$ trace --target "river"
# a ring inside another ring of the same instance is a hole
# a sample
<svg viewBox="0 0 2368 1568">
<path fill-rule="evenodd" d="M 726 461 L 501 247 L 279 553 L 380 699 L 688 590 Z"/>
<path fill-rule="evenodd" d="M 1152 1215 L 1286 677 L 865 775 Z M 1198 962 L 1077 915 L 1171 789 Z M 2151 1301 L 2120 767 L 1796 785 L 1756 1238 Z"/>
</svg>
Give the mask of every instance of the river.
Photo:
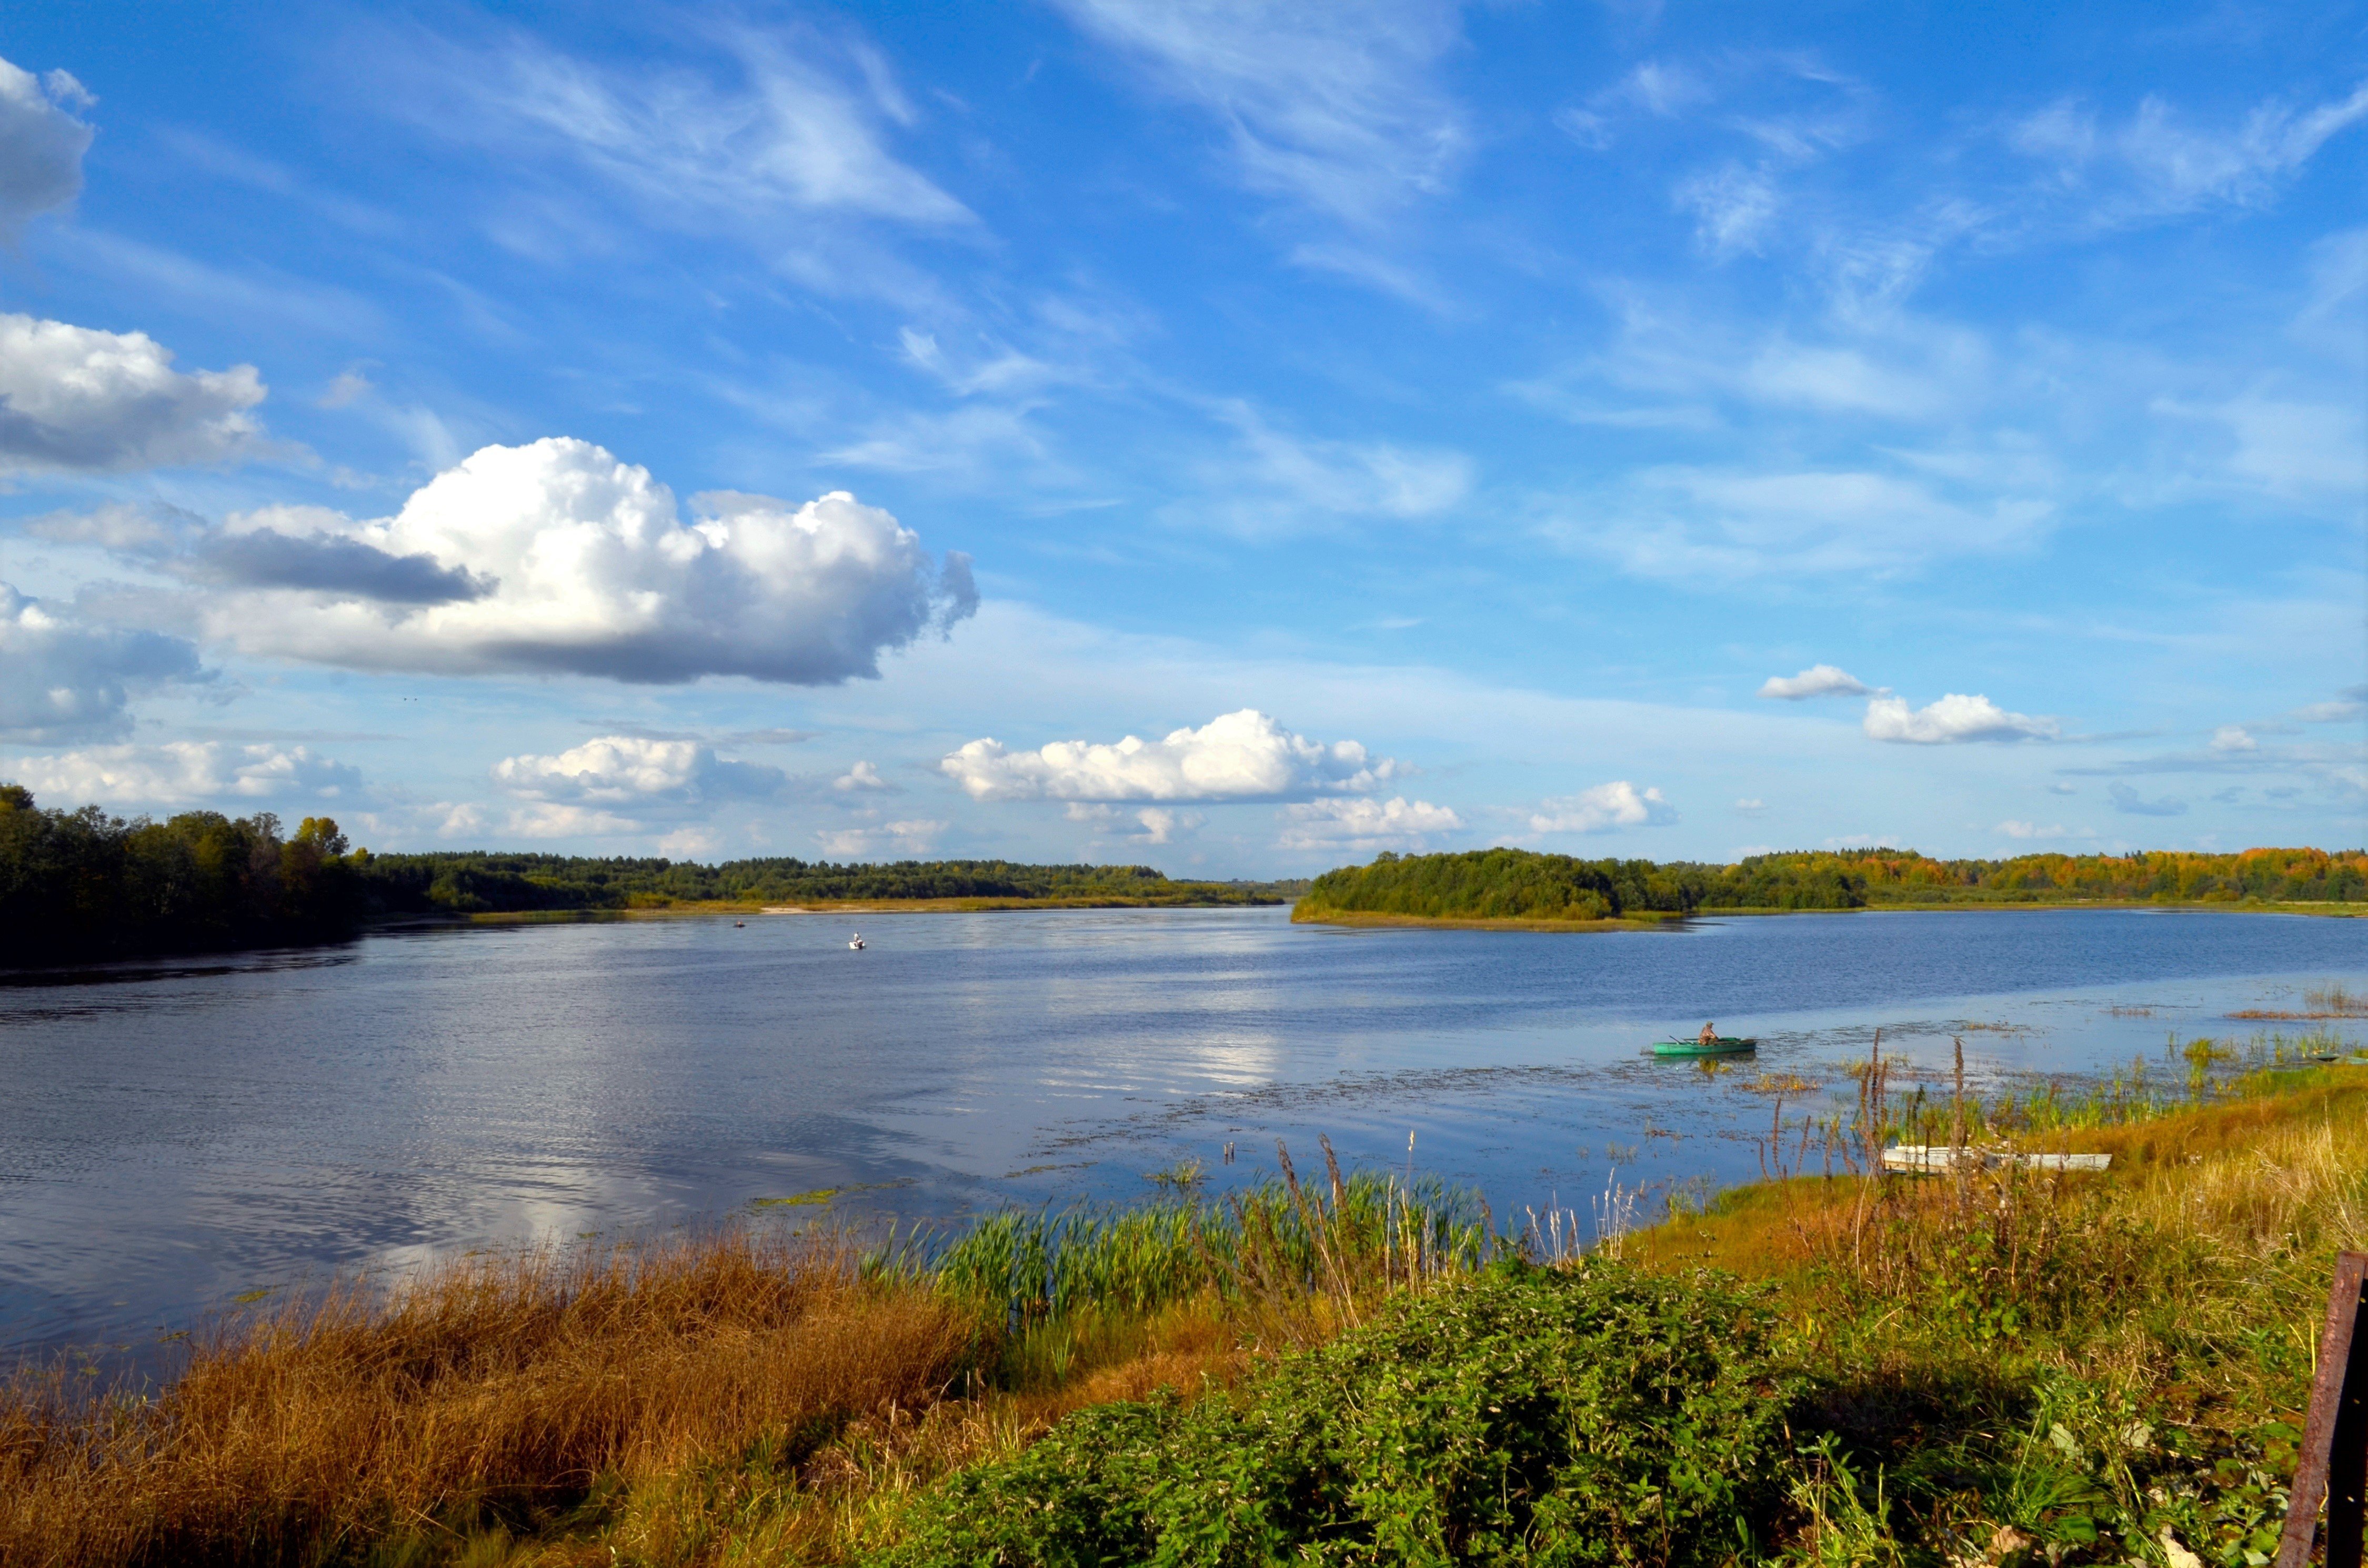
<svg viewBox="0 0 2368 1568">
<path fill-rule="evenodd" d="M 1763 1072 L 1841 1085 L 1879 1029 L 1907 1072 L 1942 1073 L 1960 1036 L 1975 1085 L 2092 1074 L 2146 1054 L 2167 1081 L 2166 1040 L 2328 1028 L 2356 1041 L 2368 1026 L 2231 1022 L 2232 1010 L 2302 1008 L 2305 991 L 2337 982 L 2368 994 L 2368 920 L 2141 911 L 1888 913 L 1700 920 L 1677 930 L 1572 936 L 1294 927 L 1281 910 L 866 915 L 860 953 L 844 921 L 809 915 L 390 931 L 339 948 L 17 977 L 0 989 L 0 1350 L 99 1346 L 132 1356 L 237 1296 L 473 1245 L 639 1233 L 741 1214 L 953 1222 L 985 1207 L 1144 1197 L 1148 1173 L 1198 1159 L 1217 1185 L 1272 1170 L 1277 1137 L 1310 1162 L 1320 1132 L 1352 1164 L 1406 1165 L 1486 1192 L 1500 1217 L 1555 1202 L 1583 1213 L 1610 1181 L 1656 1193 L 1755 1176 L 1770 1102 L 1749 1085 Z M 1697 1030 L 1705 1019 L 1763 1041 L 1756 1062 L 1717 1076 L 1641 1054 L 1652 1038 Z M 828 1187 L 827 1204 L 750 1207 Z"/>
</svg>

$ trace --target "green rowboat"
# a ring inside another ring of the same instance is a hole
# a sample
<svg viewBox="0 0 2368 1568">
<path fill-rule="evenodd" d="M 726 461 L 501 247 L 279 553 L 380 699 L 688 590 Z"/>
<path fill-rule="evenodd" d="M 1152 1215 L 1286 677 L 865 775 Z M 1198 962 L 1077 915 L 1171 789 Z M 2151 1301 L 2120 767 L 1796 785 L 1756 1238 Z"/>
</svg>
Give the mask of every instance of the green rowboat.
<svg viewBox="0 0 2368 1568">
<path fill-rule="evenodd" d="M 1651 1052 L 1657 1057 L 1689 1057 L 1719 1056 L 1754 1052 L 1758 1044 L 1756 1038 L 1716 1037 L 1713 1044 L 1704 1045 L 1699 1039 L 1671 1040 L 1654 1042 Z"/>
</svg>

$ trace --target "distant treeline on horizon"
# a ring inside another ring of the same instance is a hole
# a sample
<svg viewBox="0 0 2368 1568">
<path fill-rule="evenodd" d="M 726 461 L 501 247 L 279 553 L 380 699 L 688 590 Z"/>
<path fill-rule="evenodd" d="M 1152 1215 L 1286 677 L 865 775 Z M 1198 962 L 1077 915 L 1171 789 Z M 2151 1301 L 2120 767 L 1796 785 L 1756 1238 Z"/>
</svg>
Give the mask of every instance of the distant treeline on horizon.
<svg viewBox="0 0 2368 1568">
<path fill-rule="evenodd" d="M 0 785 L 0 967 L 336 940 L 383 916 L 650 909 L 712 902 L 759 903 L 981 899 L 1124 906 L 1271 904 L 1300 894 L 1303 918 L 1331 912 L 1447 918 L 1576 920 L 1716 909 L 1846 909 L 1880 905 L 2147 901 L 2184 903 L 2368 902 L 2368 852 L 2256 848 L 2228 855 L 2161 850 L 2122 856 L 2031 855 L 2002 860 L 1946 860 L 1888 848 L 1759 855 L 1731 865 L 1577 858 L 1514 849 L 1379 858 L 1305 881 L 1184 881 L 1144 866 L 1029 865 L 983 860 L 838 864 L 773 857 L 708 865 L 667 859 L 473 851 L 379 855 L 351 847 L 333 818 L 305 818 L 290 835 L 270 812 L 238 818 L 198 811 L 158 821 L 111 817 L 95 804 L 73 812 L 40 808 L 22 786 Z"/>
<path fill-rule="evenodd" d="M 383 916 L 647 909 L 716 901 L 754 903 L 985 899 L 1125 906 L 1277 904 L 1299 892 L 1304 882 L 1179 881 L 1144 866 L 1039 866 L 980 860 L 843 865 L 778 857 L 707 865 L 666 859 L 472 851 L 378 855 L 350 847 L 333 818 L 305 818 L 291 835 L 270 812 L 236 820 L 211 811 L 182 813 L 162 822 L 111 817 L 96 805 L 71 812 L 42 809 L 22 786 L 0 784 L 0 967 L 337 940 Z"/>
<path fill-rule="evenodd" d="M 2368 901 L 2368 852 L 2265 847 L 2233 853 L 2147 851 L 2121 856 L 2042 853 L 2004 859 L 1937 860 L 1911 850 L 1879 849 L 1759 854 L 1731 865 L 1580 858 L 1508 848 L 1406 857 L 1385 853 L 1368 865 L 1338 869 L 1315 879 L 1298 904 L 1298 918 L 1321 918 L 1326 912 L 1444 919 L 1585 920 L 1722 909 L 1816 910 L 1944 903 L 2064 903 L 2083 902 L 2309 903 Z"/>
</svg>

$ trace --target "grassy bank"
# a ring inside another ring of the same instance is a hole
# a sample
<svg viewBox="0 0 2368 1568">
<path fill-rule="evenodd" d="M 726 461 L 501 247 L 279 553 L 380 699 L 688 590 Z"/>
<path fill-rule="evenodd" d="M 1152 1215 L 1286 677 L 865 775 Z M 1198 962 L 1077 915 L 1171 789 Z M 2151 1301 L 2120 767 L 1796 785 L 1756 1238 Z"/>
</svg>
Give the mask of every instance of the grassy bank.
<svg viewBox="0 0 2368 1568">
<path fill-rule="evenodd" d="M 1428 928 L 1564 933 L 1652 930 L 1684 917 L 1675 913 L 1647 912 L 1617 916 L 1557 918 L 1536 916 L 1425 915 L 1357 910 L 1346 911 L 1321 905 L 1304 913 L 1295 904 L 1292 916 L 1295 922 L 1368 929 Z"/>
<path fill-rule="evenodd" d="M 647 902 L 614 908 L 489 911 L 469 912 L 456 916 L 472 925 L 522 925 L 693 918 L 928 913 L 953 913 L 1243 906 L 1285 903 L 1281 895 L 1220 902 L 1198 900 L 1188 895 L 1141 897 L 1115 893 L 1104 895 L 813 900 L 787 905 L 732 900 Z"/>
<path fill-rule="evenodd" d="M 870 1249 L 739 1232 L 642 1249 L 463 1260 L 386 1299 L 359 1290 L 227 1325 L 159 1398 L 95 1400 L 71 1378 L 19 1379 L 0 1416 L 0 1559 L 9 1562 L 979 1563 L 1401 1562 L 2148 1564 L 2256 1568 L 2279 1519 L 2332 1254 L 2368 1244 L 2368 1066 L 2295 1062 L 2325 1041 L 2267 1040 L 2248 1062 L 2213 1042 L 2074 1096 L 2043 1090 L 1982 1102 L 1867 1064 L 1847 1102 L 1769 1119 L 1770 1179 L 1649 1229 L 1623 1230 L 1630 1195 L 1607 1193 L 1608 1240 L 1582 1255 L 1577 1216 L 1528 1216 L 1508 1228 L 1454 1195 L 1381 1176 L 1292 1175 L 1236 1197 L 985 1221 L 950 1243 Z M 1927 1178 L 1876 1175 L 1880 1147 L 1895 1139 L 2113 1153 L 2101 1176 L 2002 1168 Z"/>
</svg>

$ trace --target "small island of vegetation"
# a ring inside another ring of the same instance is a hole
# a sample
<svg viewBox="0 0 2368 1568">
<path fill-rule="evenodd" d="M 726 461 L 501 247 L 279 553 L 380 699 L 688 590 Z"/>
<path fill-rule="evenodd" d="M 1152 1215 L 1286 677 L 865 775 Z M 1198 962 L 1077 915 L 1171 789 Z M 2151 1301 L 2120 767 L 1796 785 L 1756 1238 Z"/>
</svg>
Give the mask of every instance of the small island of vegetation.
<svg viewBox="0 0 2368 1568">
<path fill-rule="evenodd" d="M 1911 850 L 1809 851 L 1753 856 L 1731 865 L 1578 858 L 1503 847 L 1482 851 L 1410 856 L 1383 853 L 1365 866 L 1338 868 L 1314 880 L 1293 908 L 1293 920 L 1353 925 L 1440 925 L 1582 930 L 1647 923 L 1702 913 L 2059 904 L 2175 904 L 2334 909 L 2368 903 L 2368 851 L 2260 848 L 2227 854 L 2157 850 L 2123 856 L 2039 854 L 1999 860 L 1938 860 Z"/>
<path fill-rule="evenodd" d="M 842 865 L 772 857 L 708 865 L 666 859 L 472 851 L 378 855 L 351 846 L 334 818 L 305 818 L 291 834 L 268 812 L 235 819 L 212 811 L 180 813 L 162 822 L 112 817 L 95 805 L 69 812 L 40 808 L 28 789 L 0 784 L 0 966 L 27 966 L 347 939 L 371 921 L 404 917 L 502 918 L 747 911 L 783 906 L 807 910 L 973 909 L 1277 904 L 1296 893 L 1304 883 L 1178 881 L 1147 866 L 1029 865 L 979 859 Z"/>
</svg>

